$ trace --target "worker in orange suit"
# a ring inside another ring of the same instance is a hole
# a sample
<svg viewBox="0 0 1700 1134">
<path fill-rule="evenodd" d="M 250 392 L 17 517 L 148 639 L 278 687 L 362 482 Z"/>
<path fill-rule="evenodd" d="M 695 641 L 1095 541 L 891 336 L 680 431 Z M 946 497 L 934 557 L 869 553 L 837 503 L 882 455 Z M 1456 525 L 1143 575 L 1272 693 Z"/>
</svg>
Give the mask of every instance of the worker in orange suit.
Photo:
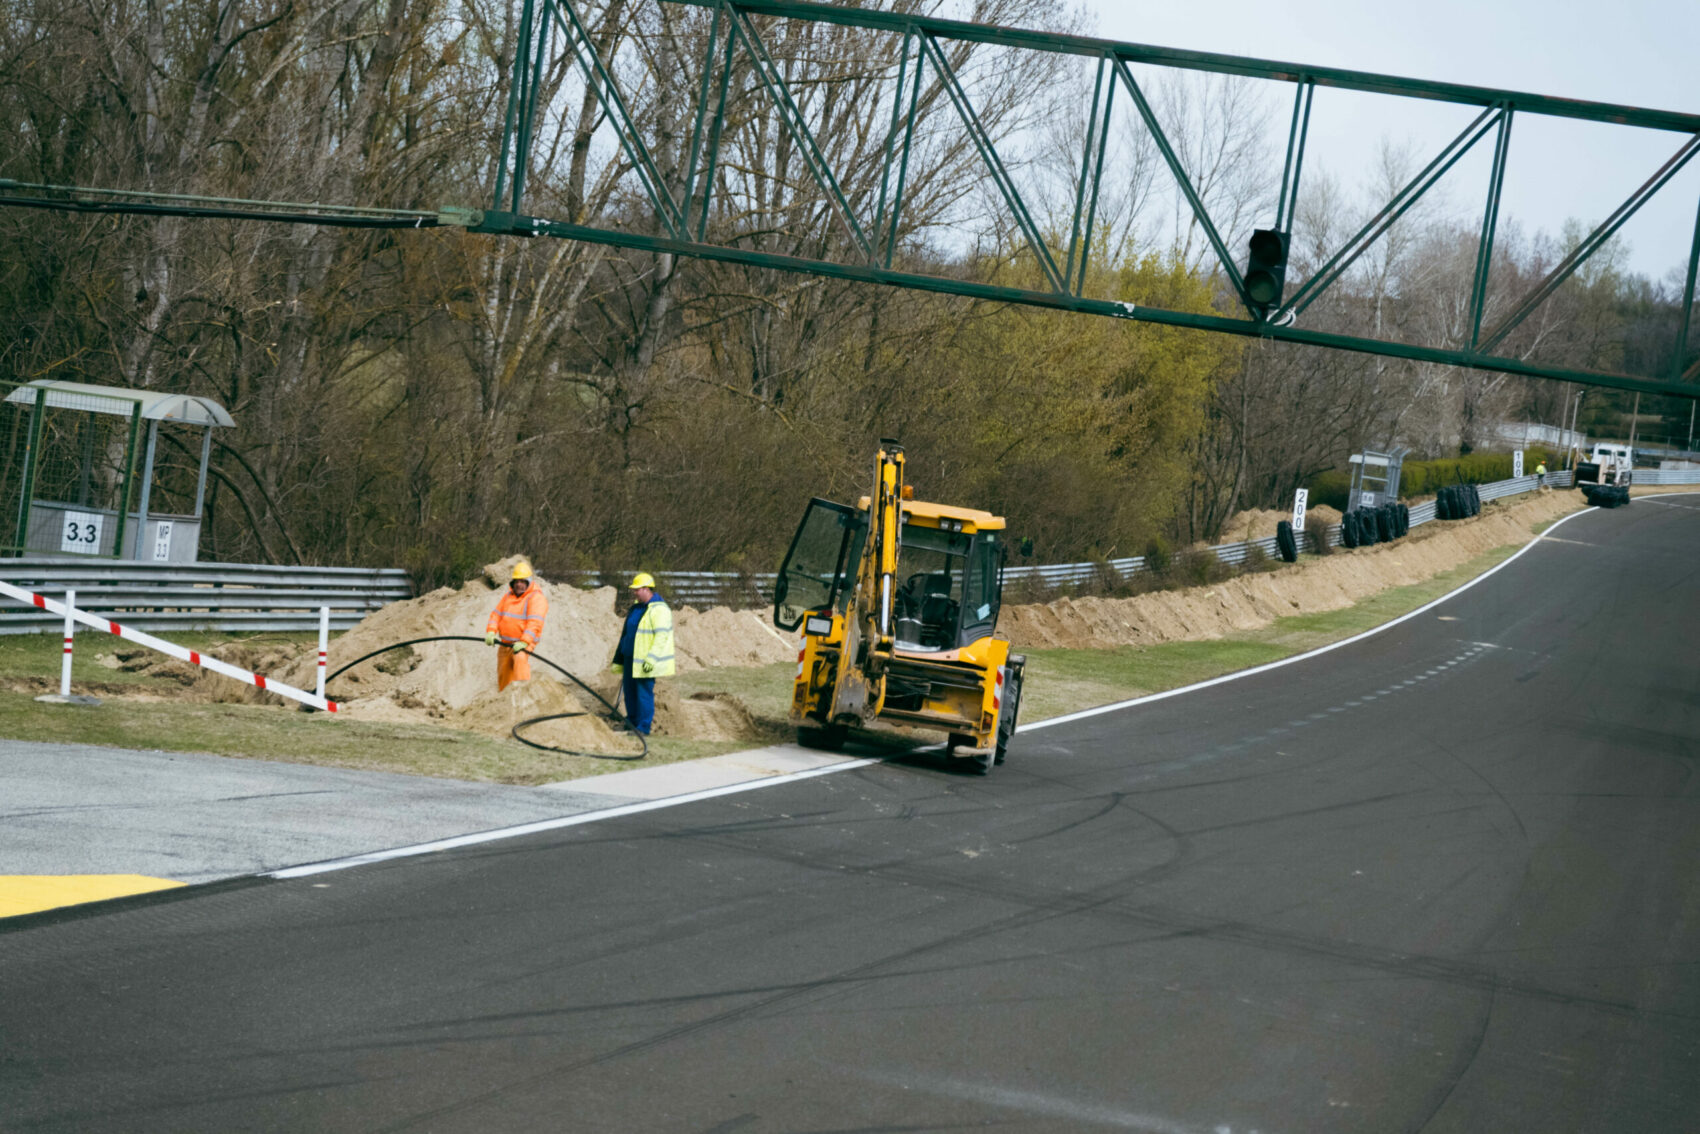
<svg viewBox="0 0 1700 1134">
<path fill-rule="evenodd" d="M 548 601 L 540 584 L 534 580 L 531 566 L 522 560 L 513 568 L 507 591 L 501 598 L 488 620 L 485 637 L 485 644 L 498 647 L 497 658 L 498 689 L 503 690 L 513 681 L 530 680 L 529 653 L 534 651 L 542 633 L 548 609 Z"/>
</svg>

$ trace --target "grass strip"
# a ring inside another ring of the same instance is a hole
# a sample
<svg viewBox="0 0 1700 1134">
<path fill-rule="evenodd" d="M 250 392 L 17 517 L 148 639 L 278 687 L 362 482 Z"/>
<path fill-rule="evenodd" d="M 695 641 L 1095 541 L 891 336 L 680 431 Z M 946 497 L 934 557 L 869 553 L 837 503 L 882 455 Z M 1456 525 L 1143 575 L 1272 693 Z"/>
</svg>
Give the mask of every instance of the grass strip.
<svg viewBox="0 0 1700 1134">
<path fill-rule="evenodd" d="M 1405 614 L 1441 596 L 1509 558 L 1525 544 L 1515 544 L 1493 549 L 1424 582 L 1393 588 L 1335 611 L 1284 617 L 1263 628 L 1231 634 L 1218 639 L 1110 649 L 1029 649 L 1022 719 L 1029 722 L 1180 687 L 1289 657 L 1356 635 Z"/>
<path fill-rule="evenodd" d="M 0 677 L 37 685 L 29 691 L 0 690 L 0 738 L 185 752 L 521 785 L 555 782 L 726 753 L 790 738 L 785 720 L 795 663 L 697 670 L 672 679 L 680 697 L 734 697 L 754 718 L 762 740 L 710 741 L 652 736 L 649 759 L 637 764 L 544 753 L 506 739 L 438 726 L 369 722 L 254 705 L 184 701 L 179 684 L 99 666 L 96 651 L 78 649 L 74 677 L 98 693 L 103 685 L 160 698 L 140 701 L 117 695 L 94 707 L 36 703 L 43 672 L 56 674 L 60 642 L 54 634 L 0 637 Z M 1179 687 L 1290 656 L 1360 633 L 1431 601 L 1508 558 L 1521 544 L 1503 546 L 1419 584 L 1391 589 L 1337 611 L 1281 618 L 1268 627 L 1211 640 L 1111 649 L 1031 649 L 1022 717 L 1028 722 Z M 200 650 L 211 644 L 207 636 L 173 635 Z M 218 641 L 254 640 L 226 634 Z"/>
<path fill-rule="evenodd" d="M 648 758 L 640 764 L 561 755 L 530 749 L 512 740 L 434 725 L 405 725 L 354 720 L 256 705 L 110 698 L 97 706 L 41 704 L 28 692 L 0 691 L 0 737 L 17 740 L 74 743 L 135 749 L 183 752 L 519 785 L 534 785 L 717 755 L 750 747 L 749 741 L 706 741 L 652 736 Z"/>
</svg>

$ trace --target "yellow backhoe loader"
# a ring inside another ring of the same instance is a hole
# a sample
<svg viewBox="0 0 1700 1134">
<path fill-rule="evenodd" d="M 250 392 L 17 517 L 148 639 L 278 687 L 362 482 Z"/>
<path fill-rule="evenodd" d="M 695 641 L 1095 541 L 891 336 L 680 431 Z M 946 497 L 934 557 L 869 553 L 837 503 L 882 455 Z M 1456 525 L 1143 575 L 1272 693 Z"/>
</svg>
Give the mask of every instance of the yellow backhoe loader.
<svg viewBox="0 0 1700 1134">
<path fill-rule="evenodd" d="M 975 762 L 982 774 L 1003 761 L 1018 718 L 1025 658 L 1011 653 L 1008 641 L 994 636 L 1002 595 L 1005 520 L 983 511 L 915 501 L 904 481 L 904 453 L 896 443 L 885 439 L 876 459 L 873 493 L 852 507 L 817 498 L 811 501 L 778 574 L 773 622 L 787 632 L 803 631 L 789 716 L 803 745 L 836 751 L 851 731 L 879 721 L 948 733 L 947 751 Z"/>
</svg>

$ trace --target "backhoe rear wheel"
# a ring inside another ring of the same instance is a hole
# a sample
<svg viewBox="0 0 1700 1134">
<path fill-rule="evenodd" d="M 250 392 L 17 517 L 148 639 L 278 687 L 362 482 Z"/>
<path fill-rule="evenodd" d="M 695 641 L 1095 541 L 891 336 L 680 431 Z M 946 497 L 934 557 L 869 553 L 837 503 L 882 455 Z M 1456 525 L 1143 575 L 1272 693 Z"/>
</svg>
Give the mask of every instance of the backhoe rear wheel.
<svg viewBox="0 0 1700 1134">
<path fill-rule="evenodd" d="M 962 754 L 959 749 L 972 749 L 973 736 L 966 734 L 950 733 L 946 743 L 946 754 L 952 757 L 961 758 Z M 974 754 L 971 758 L 978 773 L 982 775 L 988 775 L 996 761 L 993 750 L 988 750 L 981 754 Z"/>
<path fill-rule="evenodd" d="M 1024 675 L 1025 657 L 1016 656 L 1006 668 L 1005 690 L 1003 695 L 1005 706 L 999 720 L 994 759 L 994 764 L 1003 764 L 1007 757 L 1007 747 L 1017 728 Z"/>
</svg>

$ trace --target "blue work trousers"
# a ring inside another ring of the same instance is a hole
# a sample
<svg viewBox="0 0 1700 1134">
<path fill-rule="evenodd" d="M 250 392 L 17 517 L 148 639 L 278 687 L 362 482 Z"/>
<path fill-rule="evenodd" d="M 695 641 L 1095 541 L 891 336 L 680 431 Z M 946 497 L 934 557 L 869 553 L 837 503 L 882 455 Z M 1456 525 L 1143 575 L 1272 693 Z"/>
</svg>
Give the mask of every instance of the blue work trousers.
<svg viewBox="0 0 1700 1134">
<path fill-rule="evenodd" d="M 626 717 L 636 732 L 645 735 L 650 733 L 654 715 L 654 678 L 639 678 L 627 673 L 621 678 Z"/>
</svg>

